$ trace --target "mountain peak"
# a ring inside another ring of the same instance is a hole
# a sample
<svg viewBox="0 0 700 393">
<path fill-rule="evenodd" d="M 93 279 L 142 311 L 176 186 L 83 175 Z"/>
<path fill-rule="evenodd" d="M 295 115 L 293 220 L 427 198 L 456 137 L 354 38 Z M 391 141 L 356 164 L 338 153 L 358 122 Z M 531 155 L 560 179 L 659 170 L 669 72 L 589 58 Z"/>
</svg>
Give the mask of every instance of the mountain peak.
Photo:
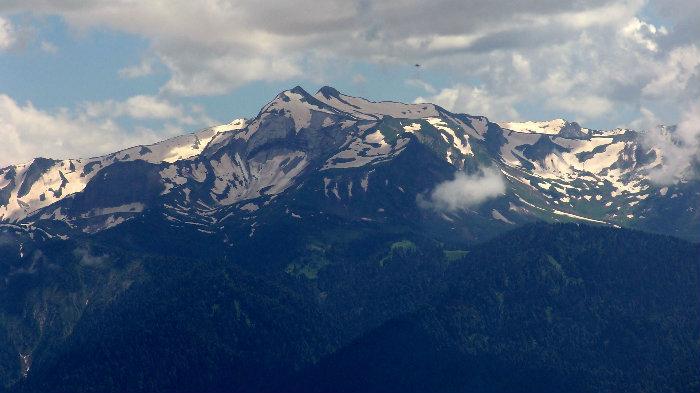
<svg viewBox="0 0 700 393">
<path fill-rule="evenodd" d="M 299 94 L 305 96 L 311 96 L 306 90 L 301 87 L 301 86 L 298 85 L 292 88 L 293 89 L 288 90 L 289 92 Z"/>
<path fill-rule="evenodd" d="M 267 105 L 261 109 L 261 114 L 272 108 L 278 109 L 283 108 L 291 112 L 302 110 L 303 111 L 309 110 L 310 106 L 314 110 L 319 110 L 329 112 L 337 112 L 334 108 L 319 100 L 300 86 L 298 85 L 292 88 L 281 92 Z"/>
<path fill-rule="evenodd" d="M 330 86 L 323 86 L 317 91 L 316 96 L 321 95 L 325 98 L 328 99 L 332 97 L 339 97 L 341 94 L 338 90 Z"/>
<path fill-rule="evenodd" d="M 313 96 L 300 86 L 295 86 L 295 87 L 288 89 L 282 91 L 276 95 L 272 102 L 282 101 L 285 102 L 290 102 L 290 100 L 294 99 L 302 101 L 308 101 L 309 99 L 313 99 Z"/>
</svg>

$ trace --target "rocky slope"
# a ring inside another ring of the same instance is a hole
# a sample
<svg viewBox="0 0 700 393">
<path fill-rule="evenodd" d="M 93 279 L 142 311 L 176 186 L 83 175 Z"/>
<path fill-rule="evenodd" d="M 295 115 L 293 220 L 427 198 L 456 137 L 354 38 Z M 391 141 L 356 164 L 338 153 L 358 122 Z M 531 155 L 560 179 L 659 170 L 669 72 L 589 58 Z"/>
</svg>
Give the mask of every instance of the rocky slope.
<svg viewBox="0 0 700 393">
<path fill-rule="evenodd" d="M 420 208 L 437 184 L 450 180 L 458 170 L 473 174 L 490 167 L 497 167 L 506 183 L 505 190 L 481 204 L 455 209 L 425 209 L 419 221 L 429 228 L 450 226 L 458 237 L 477 240 L 532 220 L 588 222 L 650 230 L 693 239 L 700 238 L 699 195 L 698 182 L 687 181 L 671 186 L 658 186 L 649 180 L 649 172 L 664 163 L 661 150 L 645 147 L 638 132 L 620 129 L 605 131 L 587 129 L 561 119 L 545 122 L 493 123 L 484 117 L 452 113 L 436 105 L 372 101 L 343 94 L 327 86 L 312 95 L 298 87 L 278 94 L 254 119 L 240 120 L 148 146 L 139 146 L 97 158 L 58 160 L 38 158 L 29 163 L 0 168 L 0 222 L 41 229 L 49 236 L 72 237 L 103 231 L 150 212 L 174 226 L 189 225 L 216 236 L 224 236 L 227 222 L 247 220 L 252 235 L 260 212 L 300 189 L 313 190 L 324 208 L 312 213 L 342 210 L 362 213 L 357 219 L 381 221 L 392 218 L 392 200 L 401 199 L 404 208 Z M 428 179 L 419 171 L 435 166 Z"/>
</svg>

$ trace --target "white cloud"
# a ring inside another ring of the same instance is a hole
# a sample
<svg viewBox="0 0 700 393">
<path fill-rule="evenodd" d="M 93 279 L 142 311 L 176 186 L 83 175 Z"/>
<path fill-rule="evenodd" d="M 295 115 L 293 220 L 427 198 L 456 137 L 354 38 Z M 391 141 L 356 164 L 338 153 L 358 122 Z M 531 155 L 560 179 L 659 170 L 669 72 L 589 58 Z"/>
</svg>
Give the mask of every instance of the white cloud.
<svg viewBox="0 0 700 393">
<path fill-rule="evenodd" d="M 697 177 L 696 169 L 700 162 L 700 100 L 686 108 L 676 129 L 672 131 L 656 127 L 650 128 L 645 135 L 647 146 L 661 150 L 663 161 L 663 165 L 650 172 L 650 179 L 658 184 L 672 184 L 684 179 L 689 179 Z M 653 114 L 647 113 L 648 118 L 653 121 Z"/>
<path fill-rule="evenodd" d="M 642 93 L 647 97 L 654 98 L 675 97 L 684 92 L 690 87 L 689 83 L 694 82 L 698 82 L 700 77 L 700 49 L 694 44 L 681 47 L 674 48 L 662 62 L 657 63 L 653 69 L 654 77 L 648 84 L 643 87 Z"/>
<path fill-rule="evenodd" d="M 10 20 L 7 19 L 0 16 L 0 51 L 8 49 L 14 44 L 16 40 L 14 28 Z"/>
<path fill-rule="evenodd" d="M 430 102 L 441 106 L 451 111 L 488 116 L 492 120 L 505 120 L 515 118 L 519 115 L 513 106 L 513 98 L 507 95 L 492 94 L 483 87 L 477 87 L 465 85 L 458 85 L 451 88 L 445 88 L 441 90 L 434 95 L 426 97 L 418 97 L 415 101 L 416 103 L 425 102 Z"/>
<path fill-rule="evenodd" d="M 1 165 L 25 161 L 37 156 L 43 156 L 50 154 L 55 157 L 91 156 L 95 154 L 114 150 L 148 140 L 153 141 L 158 137 L 153 134 L 128 135 L 112 119 L 102 120 L 91 119 L 85 116 L 73 114 L 66 110 L 50 113 L 37 109 L 29 102 L 23 105 L 19 104 L 7 95 L 0 95 L 0 138 L 3 142 L 0 146 Z"/>
<path fill-rule="evenodd" d="M 420 199 L 417 202 L 423 207 L 443 211 L 454 211 L 467 209 L 504 194 L 506 190 L 506 184 L 498 169 L 490 168 L 486 168 L 480 172 L 472 175 L 468 175 L 462 172 L 456 172 L 455 179 L 438 184 L 431 193 L 428 200 Z"/>
<path fill-rule="evenodd" d="M 118 75 L 122 78 L 130 79 L 142 77 L 150 75 L 154 73 L 153 66 L 153 59 L 148 58 L 143 60 L 139 64 L 123 68 L 118 71 Z"/>
<path fill-rule="evenodd" d="M 182 106 L 175 106 L 159 98 L 148 96 L 135 96 L 123 101 L 110 101 L 95 103 L 85 103 L 75 110 L 63 109 L 51 112 L 38 109 L 30 102 L 21 104 L 5 94 L 0 94 L 0 141 L 0 166 L 8 164 L 27 161 L 34 157 L 41 156 L 55 158 L 80 157 L 89 157 L 114 151 L 135 145 L 155 142 L 174 135 L 182 134 L 195 125 L 211 125 L 211 121 L 198 107 L 186 112 Z M 138 120 L 159 120 L 165 123 L 156 130 L 139 124 L 127 129 L 118 123 L 120 116 Z"/>
<path fill-rule="evenodd" d="M 206 50 L 200 51 L 199 49 L 191 51 L 194 53 L 172 53 L 164 51 L 160 53 L 161 61 L 171 70 L 171 79 L 162 87 L 162 92 L 182 96 L 195 96 L 200 95 L 223 94 L 247 82 L 258 80 L 272 81 L 279 80 L 284 80 L 303 74 L 302 69 L 292 57 L 282 55 L 273 57 L 247 55 L 243 52 L 234 54 L 223 54 L 219 56 L 213 56 Z"/>
<path fill-rule="evenodd" d="M 645 107 L 640 107 L 640 116 L 636 119 L 631 122 L 630 125 L 633 129 L 642 131 L 643 130 L 651 130 L 656 128 L 662 125 L 662 121 L 653 113 L 653 111 Z"/>
<path fill-rule="evenodd" d="M 485 39 L 469 44 L 463 53 L 455 52 L 425 62 L 426 67 L 450 67 L 472 83 L 457 82 L 428 97 L 417 97 L 420 101 L 433 100 L 449 108 L 487 115 L 494 120 L 526 119 L 543 116 L 562 117 L 600 127 L 627 124 L 638 116 L 640 106 L 650 107 L 662 114 L 661 119 L 667 123 L 676 123 L 679 114 L 676 108 L 700 95 L 700 55 L 694 43 L 679 48 L 670 44 L 672 31 L 641 19 L 638 15 L 645 3 L 640 1 L 609 2 L 597 8 L 558 14 L 559 20 L 549 13 L 538 17 L 526 16 L 533 26 L 518 31 L 517 16 L 509 34 L 486 34 Z M 484 49 L 476 52 L 472 48 Z"/>
<path fill-rule="evenodd" d="M 200 124 L 207 124 L 213 121 L 201 113 L 201 111 L 192 111 L 196 113 L 188 113 L 182 105 L 176 105 L 162 98 L 145 95 L 135 95 L 123 101 L 110 100 L 99 102 L 87 102 L 82 105 L 85 115 L 91 118 L 112 118 L 127 117 L 135 119 L 167 119 L 178 123 L 187 125 Z"/>
<path fill-rule="evenodd" d="M 654 38 L 656 35 L 666 35 L 668 32 L 666 28 L 662 26 L 658 28 L 654 25 L 641 20 L 635 17 L 630 20 L 622 29 L 620 33 L 623 37 L 645 48 L 650 51 L 654 52 L 658 51 L 658 45 Z"/>
<path fill-rule="evenodd" d="M 614 103 L 604 97 L 592 95 L 579 95 L 581 94 L 563 97 L 561 96 L 548 100 L 547 105 L 552 108 L 578 114 L 579 115 L 578 120 L 584 120 L 592 118 L 597 118 L 608 113 L 614 109 Z"/>
</svg>

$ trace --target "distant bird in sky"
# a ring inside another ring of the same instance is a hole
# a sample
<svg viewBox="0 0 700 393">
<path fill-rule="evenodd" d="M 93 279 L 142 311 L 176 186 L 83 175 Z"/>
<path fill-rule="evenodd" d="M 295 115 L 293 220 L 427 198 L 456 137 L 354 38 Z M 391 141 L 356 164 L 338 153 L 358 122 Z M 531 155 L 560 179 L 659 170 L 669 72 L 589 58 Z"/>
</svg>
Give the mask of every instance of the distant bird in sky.
<svg viewBox="0 0 700 393">
<path fill-rule="evenodd" d="M 421 64 L 417 63 L 415 63 L 414 66 L 414 79 L 420 79 L 421 68 Z"/>
</svg>

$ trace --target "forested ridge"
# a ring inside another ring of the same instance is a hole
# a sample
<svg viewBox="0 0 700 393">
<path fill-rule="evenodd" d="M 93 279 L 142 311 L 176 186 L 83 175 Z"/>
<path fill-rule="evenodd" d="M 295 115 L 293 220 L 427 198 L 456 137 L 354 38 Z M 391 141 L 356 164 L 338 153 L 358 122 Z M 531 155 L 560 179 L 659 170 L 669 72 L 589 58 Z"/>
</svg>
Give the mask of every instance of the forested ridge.
<svg viewBox="0 0 700 393">
<path fill-rule="evenodd" d="M 619 229 L 570 224 L 525 226 L 482 244 L 467 246 L 443 243 L 413 234 L 390 231 L 317 238 L 295 234 L 295 244 L 266 253 L 245 255 L 247 259 L 174 257 L 155 254 L 130 255 L 127 248 L 111 248 L 105 243 L 65 245 L 44 252 L 64 261 L 64 266 L 37 266 L 34 273 L 10 279 L 2 289 L 3 347 L 9 348 L 17 337 L 18 322 L 42 307 L 48 310 L 44 326 L 35 325 L 22 334 L 34 335 L 31 363 L 27 375 L 10 384 L 18 361 L 16 353 L 2 352 L 3 380 L 8 391 L 51 392 L 256 392 L 260 391 L 377 392 L 555 392 L 566 391 L 591 392 L 645 391 L 650 392 L 696 392 L 700 386 L 700 262 L 698 246 L 675 238 Z"/>
</svg>

